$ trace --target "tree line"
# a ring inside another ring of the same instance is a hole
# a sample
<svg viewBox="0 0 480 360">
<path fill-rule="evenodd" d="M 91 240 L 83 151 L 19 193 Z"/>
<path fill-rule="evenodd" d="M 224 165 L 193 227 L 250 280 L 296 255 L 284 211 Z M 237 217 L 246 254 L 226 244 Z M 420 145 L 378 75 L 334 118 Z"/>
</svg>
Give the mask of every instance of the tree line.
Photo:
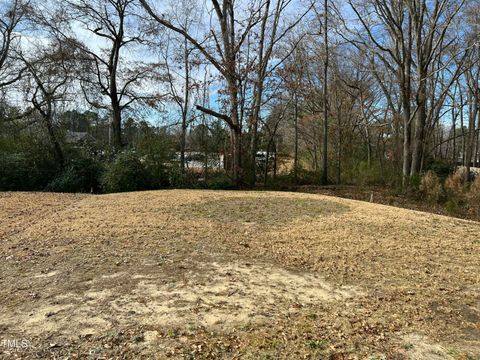
<svg viewBox="0 0 480 360">
<path fill-rule="evenodd" d="M 419 183 L 421 175 L 431 169 L 444 178 L 457 166 L 463 165 L 465 181 L 469 180 L 472 169 L 480 166 L 480 6 L 476 0 L 216 0 L 202 2 L 187 0 L 157 2 L 150 0 L 15 0 L 1 2 L 0 35 L 0 137 L 2 189 L 19 188 L 20 168 L 38 168 L 38 178 L 23 187 L 58 188 L 59 184 L 81 178 L 77 173 L 90 168 L 87 178 L 101 179 L 80 186 L 81 192 L 95 187 L 114 190 L 176 186 L 217 176 L 235 187 L 282 182 L 290 183 L 395 185 L 405 190 Z M 204 165 L 202 172 L 189 170 L 189 162 L 193 156 Z M 209 170 L 209 160 L 222 157 L 222 165 Z M 128 174 L 142 181 L 142 187 L 129 183 Z M 114 183 L 119 179 L 130 184 L 126 188 Z"/>
</svg>

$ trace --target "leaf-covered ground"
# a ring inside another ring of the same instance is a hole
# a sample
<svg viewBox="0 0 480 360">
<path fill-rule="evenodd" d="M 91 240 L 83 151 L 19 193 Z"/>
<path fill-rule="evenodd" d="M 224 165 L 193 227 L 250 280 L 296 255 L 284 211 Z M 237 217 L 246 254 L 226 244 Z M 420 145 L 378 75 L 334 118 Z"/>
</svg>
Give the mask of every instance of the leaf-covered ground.
<svg viewBox="0 0 480 360">
<path fill-rule="evenodd" d="M 480 223 L 390 207 L 319 195 L 270 192 L 228 192 L 171 190 L 94 196 L 40 193 L 0 193 L 0 358 L 163 359 L 300 359 L 480 359 Z"/>
</svg>

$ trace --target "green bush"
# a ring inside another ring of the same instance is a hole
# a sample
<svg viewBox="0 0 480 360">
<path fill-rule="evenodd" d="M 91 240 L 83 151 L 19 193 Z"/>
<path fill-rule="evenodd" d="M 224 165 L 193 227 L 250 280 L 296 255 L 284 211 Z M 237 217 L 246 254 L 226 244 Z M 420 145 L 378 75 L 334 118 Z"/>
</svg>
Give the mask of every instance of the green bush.
<svg viewBox="0 0 480 360">
<path fill-rule="evenodd" d="M 379 182 L 380 177 L 381 177 L 379 169 L 379 165 L 378 167 L 377 164 L 371 164 L 369 168 L 368 163 L 367 161 L 361 161 L 358 166 L 358 172 L 357 177 L 358 175 L 358 180 L 359 185 L 373 185 Z"/>
<path fill-rule="evenodd" d="M 214 175 L 213 175 L 208 179 L 207 183 L 207 187 L 211 189 L 220 190 L 231 190 L 236 188 L 236 187 L 231 178 L 229 177 L 224 173 L 218 173 Z"/>
<path fill-rule="evenodd" d="M 267 185 L 272 188 L 279 189 L 287 188 L 293 185 L 319 185 L 321 176 L 320 172 L 306 169 L 299 166 L 297 170 L 297 179 L 295 179 L 293 168 L 288 174 L 277 174 L 274 179 L 269 175 Z M 264 178 L 262 173 L 262 178 L 258 181 L 263 183 Z"/>
<path fill-rule="evenodd" d="M 208 186 L 205 180 L 204 173 L 201 173 L 187 169 L 183 175 L 179 163 L 174 162 L 167 168 L 166 172 L 168 176 L 168 185 L 174 188 L 207 188 Z M 208 178 L 216 176 L 214 172 L 208 172 Z"/>
<path fill-rule="evenodd" d="M 17 190 L 26 190 L 32 187 L 30 176 L 30 171 L 26 157 L 22 154 L 3 154 L 0 158 L 0 191 Z"/>
<path fill-rule="evenodd" d="M 89 158 L 79 157 L 80 158 L 75 158 L 65 167 L 63 171 L 48 184 L 46 188 L 47 191 L 62 192 L 98 192 L 101 173 L 101 165 L 93 159 Z"/>
<path fill-rule="evenodd" d="M 102 187 L 105 192 L 122 192 L 144 190 L 150 188 L 149 174 L 146 168 L 138 156 L 134 152 L 129 151 L 125 152 L 119 153 L 111 163 L 107 164 L 104 172 L 101 178 L 101 183 Z"/>
<path fill-rule="evenodd" d="M 165 170 L 166 173 L 168 177 L 168 184 L 174 188 L 182 188 L 186 187 L 186 176 L 182 174 L 180 167 L 176 164 L 173 164 Z"/>
<path fill-rule="evenodd" d="M 410 190 L 412 190 L 416 192 L 420 191 L 422 179 L 422 175 L 420 174 L 415 174 L 409 177 L 409 186 Z"/>
<path fill-rule="evenodd" d="M 172 181 L 176 181 L 176 175 L 171 176 L 170 172 L 178 169 L 171 165 L 175 154 L 173 148 L 170 138 L 164 129 L 153 129 L 143 122 L 140 126 L 140 130 L 136 138 L 134 146 L 136 155 L 140 160 L 147 172 L 148 186 L 152 189 L 156 189 L 168 187 Z"/>
<path fill-rule="evenodd" d="M 445 208 L 449 214 L 454 215 L 458 214 L 460 209 L 458 202 L 452 199 L 449 199 L 445 204 Z"/>
<path fill-rule="evenodd" d="M 36 157 L 27 153 L 19 152 L 17 153 L 4 153 L 0 155 L 0 191 L 23 191 L 42 190 L 47 184 L 56 174 L 58 170 L 56 165 L 47 158 Z"/>
<path fill-rule="evenodd" d="M 321 176 L 319 171 L 311 171 L 301 168 L 299 169 L 298 170 L 297 177 L 297 181 L 299 185 L 316 185 L 320 183 Z M 293 176 L 293 173 L 290 174 L 291 177 L 291 181 L 294 182 L 295 180 Z"/>
<path fill-rule="evenodd" d="M 438 160 L 440 161 L 434 161 L 427 166 L 427 170 L 433 171 L 440 179 L 445 180 L 448 176 L 454 172 L 454 165 L 450 162 L 444 161 Z"/>
<path fill-rule="evenodd" d="M 148 181 L 148 187 L 152 189 L 158 189 L 168 187 L 171 183 L 171 174 L 172 168 L 167 168 L 164 163 L 156 159 L 152 159 L 147 155 L 142 157 L 142 163 L 145 169 Z"/>
</svg>

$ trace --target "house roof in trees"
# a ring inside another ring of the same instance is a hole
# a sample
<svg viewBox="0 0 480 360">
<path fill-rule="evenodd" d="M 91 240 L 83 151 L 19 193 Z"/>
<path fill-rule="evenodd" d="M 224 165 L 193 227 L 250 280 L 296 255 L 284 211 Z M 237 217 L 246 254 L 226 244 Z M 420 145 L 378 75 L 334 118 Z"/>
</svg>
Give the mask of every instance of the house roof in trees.
<svg viewBox="0 0 480 360">
<path fill-rule="evenodd" d="M 96 142 L 96 140 L 92 135 L 87 132 L 68 131 L 66 135 L 66 142 L 72 144 L 82 143 L 87 142 Z"/>
</svg>

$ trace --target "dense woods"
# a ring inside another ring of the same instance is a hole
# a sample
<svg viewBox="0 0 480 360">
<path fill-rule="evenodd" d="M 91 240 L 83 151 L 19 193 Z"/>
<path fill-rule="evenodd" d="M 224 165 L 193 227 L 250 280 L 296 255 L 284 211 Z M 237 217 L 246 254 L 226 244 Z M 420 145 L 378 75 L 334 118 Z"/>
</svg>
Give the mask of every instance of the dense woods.
<svg viewBox="0 0 480 360">
<path fill-rule="evenodd" d="M 120 191 L 169 187 L 244 187 L 307 184 L 340 184 L 385 186 L 403 192 L 420 190 L 428 199 L 440 188 L 433 201 L 451 201 L 446 180 L 461 182 L 461 196 L 465 198 L 480 162 L 480 6 L 476 0 L 245 0 L 159 2 L 150 0 L 79 0 L 57 1 L 2 0 L 0 24 L 0 186 L 1 190 Z"/>
</svg>

